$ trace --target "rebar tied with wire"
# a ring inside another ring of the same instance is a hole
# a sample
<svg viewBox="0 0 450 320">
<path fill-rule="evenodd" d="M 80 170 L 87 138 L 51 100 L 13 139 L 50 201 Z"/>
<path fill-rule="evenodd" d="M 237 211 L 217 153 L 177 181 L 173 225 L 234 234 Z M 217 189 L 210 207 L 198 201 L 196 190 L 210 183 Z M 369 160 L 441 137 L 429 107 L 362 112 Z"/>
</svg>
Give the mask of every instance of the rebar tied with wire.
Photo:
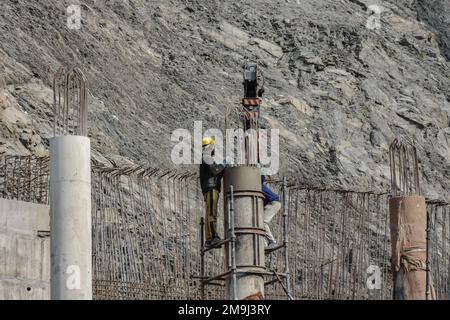
<svg viewBox="0 0 450 320">
<path fill-rule="evenodd" d="M 406 137 L 398 137 L 392 142 L 389 149 L 391 178 L 391 190 L 392 196 L 421 195 L 419 176 L 417 153 L 415 143 Z"/>
<path fill-rule="evenodd" d="M 74 135 L 87 136 L 87 81 L 81 70 L 75 67 L 72 67 L 67 70 L 63 67 L 61 67 L 54 76 L 53 84 L 54 94 L 54 121 L 53 132 L 54 136 L 67 135 Z"/>
<path fill-rule="evenodd" d="M 93 287 L 95 299 L 206 299 L 224 299 L 226 286 L 218 282 L 205 288 L 203 297 L 200 289 L 201 280 L 193 275 L 215 275 L 224 272 L 224 250 L 211 250 L 202 264 L 200 249 L 205 240 L 200 237 L 198 222 L 203 210 L 203 199 L 196 172 L 181 172 L 144 165 L 109 167 L 93 161 L 92 168 Z M 276 239 L 283 239 L 283 229 L 287 227 L 289 237 L 288 258 L 288 271 L 283 272 L 286 259 L 284 249 L 272 252 L 265 258 L 267 269 L 276 271 L 279 276 L 284 273 L 290 276 L 290 291 L 295 299 L 391 299 L 393 287 L 391 267 L 390 221 L 387 213 L 387 192 L 328 189 L 322 186 L 308 187 L 296 177 L 292 177 L 286 184 L 288 224 L 284 225 L 284 217 L 281 213 L 273 217 L 271 229 Z M 47 204 L 49 161 L 48 157 L 41 158 L 14 156 L 0 158 L 0 198 Z M 427 201 L 429 216 L 428 268 L 437 299 L 450 299 L 450 203 L 436 199 Z M 286 299 L 286 292 L 278 279 L 265 287 L 265 299 Z M 380 268 L 380 288 L 369 289 L 367 268 L 372 265 Z M 270 187 L 278 194 L 283 193 L 284 180 L 268 180 Z M 219 233 L 224 234 L 223 224 L 218 223 Z M 274 275 L 265 275 L 269 283 Z"/>
</svg>

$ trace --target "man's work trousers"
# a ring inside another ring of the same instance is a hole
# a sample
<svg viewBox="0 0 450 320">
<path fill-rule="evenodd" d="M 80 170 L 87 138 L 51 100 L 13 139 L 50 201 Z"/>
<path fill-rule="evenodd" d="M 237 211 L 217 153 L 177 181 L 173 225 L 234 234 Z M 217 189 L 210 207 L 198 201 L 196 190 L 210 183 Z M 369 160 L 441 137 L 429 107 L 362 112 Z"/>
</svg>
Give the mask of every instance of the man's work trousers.
<svg viewBox="0 0 450 320">
<path fill-rule="evenodd" d="M 264 224 L 266 235 L 267 241 L 268 239 L 270 243 L 275 241 L 275 239 L 270 229 L 269 224 L 274 216 L 276 215 L 281 208 L 281 203 L 278 201 L 272 201 L 274 202 L 267 203 L 264 207 Z"/>
<path fill-rule="evenodd" d="M 218 209 L 219 191 L 215 189 L 211 189 L 211 190 L 203 194 L 204 198 L 205 210 L 205 237 L 206 241 L 210 240 L 217 235 L 217 228 L 216 228 Z"/>
</svg>

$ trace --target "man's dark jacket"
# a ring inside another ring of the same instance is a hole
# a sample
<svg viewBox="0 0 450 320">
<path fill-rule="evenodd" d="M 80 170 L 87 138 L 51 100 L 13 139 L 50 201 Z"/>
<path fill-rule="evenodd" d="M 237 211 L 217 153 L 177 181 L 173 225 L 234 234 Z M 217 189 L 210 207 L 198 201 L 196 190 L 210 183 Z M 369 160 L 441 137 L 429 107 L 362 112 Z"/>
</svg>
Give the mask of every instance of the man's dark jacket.
<svg viewBox="0 0 450 320">
<path fill-rule="evenodd" d="M 219 164 L 215 163 L 212 156 L 206 152 L 203 152 L 202 157 L 202 163 L 200 166 L 200 181 L 202 193 L 206 193 L 212 189 L 217 189 L 220 193 L 221 187 L 221 180 L 223 176 L 223 171 L 227 165 L 223 164 Z"/>
</svg>

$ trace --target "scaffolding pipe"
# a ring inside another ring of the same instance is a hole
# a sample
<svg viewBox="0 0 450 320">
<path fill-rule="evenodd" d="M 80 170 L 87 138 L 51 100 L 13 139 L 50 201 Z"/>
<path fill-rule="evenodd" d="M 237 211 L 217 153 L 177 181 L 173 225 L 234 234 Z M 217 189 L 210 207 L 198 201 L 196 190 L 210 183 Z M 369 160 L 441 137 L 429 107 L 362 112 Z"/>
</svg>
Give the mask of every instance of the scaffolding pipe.
<svg viewBox="0 0 450 320">
<path fill-rule="evenodd" d="M 50 197 L 51 219 L 51 298 L 58 300 L 92 300 L 92 277 L 91 200 L 91 189 L 90 144 L 89 138 L 82 136 L 60 136 L 51 138 L 50 143 Z"/>
<path fill-rule="evenodd" d="M 200 275 L 202 279 L 205 277 L 204 258 L 205 253 L 203 249 L 202 248 L 204 241 L 204 219 L 205 218 L 201 217 L 200 222 L 200 247 L 201 245 L 200 252 L 200 257 L 201 261 L 200 268 Z M 202 280 L 200 284 L 201 288 L 201 297 L 203 301 L 205 298 L 205 284 Z"/>
<path fill-rule="evenodd" d="M 236 274 L 236 242 L 235 225 L 234 202 L 234 194 L 233 187 L 231 184 L 230 189 L 230 200 L 229 204 L 230 212 L 230 220 L 231 242 L 231 258 L 232 280 L 232 300 L 236 300 L 237 296 L 236 287 L 236 283 L 237 279 Z"/>
<path fill-rule="evenodd" d="M 431 227 L 431 223 L 430 219 L 431 217 L 431 213 L 427 211 L 426 216 L 426 289 L 425 294 L 426 294 L 425 298 L 426 300 L 430 300 L 431 295 L 430 276 L 430 242 L 431 238 L 430 235 Z"/>
<path fill-rule="evenodd" d="M 288 300 L 293 300 L 292 298 L 290 284 L 289 256 L 288 245 L 288 199 L 287 180 L 284 176 L 283 183 L 283 237 L 284 253 L 285 265 L 285 269 L 284 273 L 286 274 L 286 291 Z"/>
</svg>

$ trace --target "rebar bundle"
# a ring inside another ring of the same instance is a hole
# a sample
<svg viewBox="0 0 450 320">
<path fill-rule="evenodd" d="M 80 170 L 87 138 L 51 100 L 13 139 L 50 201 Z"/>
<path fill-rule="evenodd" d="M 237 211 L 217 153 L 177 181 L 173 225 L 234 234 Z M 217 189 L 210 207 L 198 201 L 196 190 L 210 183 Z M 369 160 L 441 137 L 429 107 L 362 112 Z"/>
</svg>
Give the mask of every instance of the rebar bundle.
<svg viewBox="0 0 450 320">
<path fill-rule="evenodd" d="M 344 190 L 327 190 L 304 188 L 292 183 L 289 189 L 289 227 L 289 266 L 292 275 L 293 289 L 293 294 L 296 299 L 385 299 L 389 298 L 390 284 L 387 280 L 390 272 L 389 260 L 389 240 L 386 234 L 389 226 L 385 212 L 387 195 L 368 192 L 356 192 Z M 380 270 L 380 289 L 369 290 L 367 286 L 367 271 L 370 266 L 374 266 Z M 281 257 L 276 255 L 271 257 L 271 267 L 281 268 Z M 274 288 L 273 297 L 277 298 L 280 293 L 280 288 Z M 273 223 L 279 235 L 281 221 Z"/>
<path fill-rule="evenodd" d="M 192 174 L 159 170 L 154 168 L 138 166 L 121 168 L 95 167 L 93 185 L 94 205 L 93 216 L 93 260 L 95 279 L 94 283 L 96 299 L 172 299 L 191 296 L 194 286 L 189 277 L 195 259 L 191 256 L 198 253 L 193 243 L 197 228 L 193 211 L 193 202 L 186 202 L 197 183 L 192 181 Z"/>
<path fill-rule="evenodd" d="M 0 197 L 8 199 L 12 199 L 43 204 L 48 204 L 49 174 L 49 157 L 23 156 L 5 156 L 0 161 Z"/>
<path fill-rule="evenodd" d="M 81 70 L 75 67 L 72 67 L 67 70 L 65 68 L 61 67 L 54 76 L 53 84 L 54 98 L 54 121 L 53 132 L 54 136 L 65 135 L 74 135 L 87 136 L 87 81 Z"/>
<path fill-rule="evenodd" d="M 419 178 L 418 161 L 415 143 L 406 137 L 398 137 L 391 143 L 389 151 L 391 174 L 391 191 L 393 196 L 408 195 L 421 195 Z"/>
<path fill-rule="evenodd" d="M 437 300 L 446 300 L 450 299 L 450 225 L 449 221 L 450 217 L 450 206 L 448 203 L 440 201 L 429 201 L 427 209 L 428 213 L 428 224 L 429 234 L 428 245 L 429 249 L 428 256 L 430 273 L 432 277 Z"/>
</svg>

